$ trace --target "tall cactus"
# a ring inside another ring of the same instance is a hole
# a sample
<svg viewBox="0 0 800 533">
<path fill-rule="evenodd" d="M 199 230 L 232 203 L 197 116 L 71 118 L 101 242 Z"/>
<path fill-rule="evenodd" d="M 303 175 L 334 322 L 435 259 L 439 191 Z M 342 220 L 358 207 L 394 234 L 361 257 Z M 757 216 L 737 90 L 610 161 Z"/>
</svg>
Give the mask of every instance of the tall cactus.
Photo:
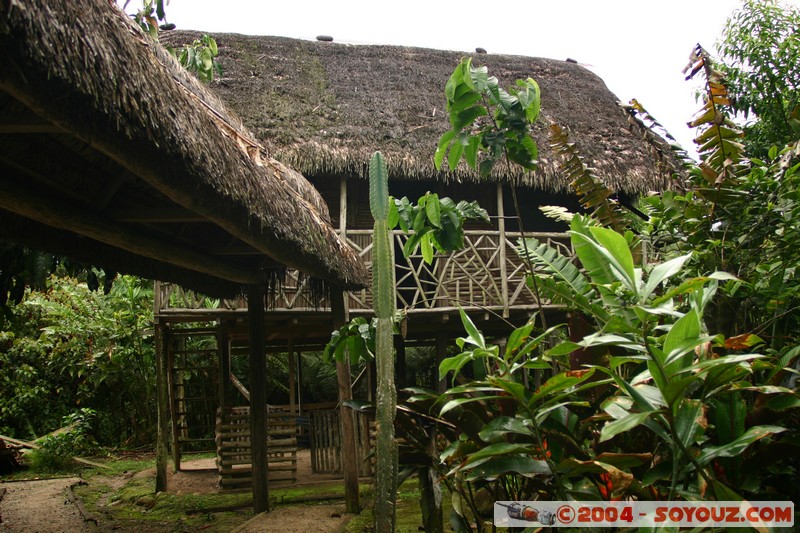
<svg viewBox="0 0 800 533">
<path fill-rule="evenodd" d="M 380 152 L 374 152 L 369 167 L 370 189 L 370 209 L 374 219 L 373 238 L 373 308 L 377 319 L 376 340 L 377 394 L 376 416 L 377 422 L 377 457 L 374 508 L 375 526 L 378 533 L 393 532 L 395 523 L 395 507 L 397 487 L 398 451 L 394 436 L 394 424 L 396 405 L 396 391 L 394 379 L 393 335 L 393 317 L 395 309 L 394 268 L 391 251 L 391 242 L 388 226 L 389 200 L 387 170 L 385 160 Z"/>
</svg>

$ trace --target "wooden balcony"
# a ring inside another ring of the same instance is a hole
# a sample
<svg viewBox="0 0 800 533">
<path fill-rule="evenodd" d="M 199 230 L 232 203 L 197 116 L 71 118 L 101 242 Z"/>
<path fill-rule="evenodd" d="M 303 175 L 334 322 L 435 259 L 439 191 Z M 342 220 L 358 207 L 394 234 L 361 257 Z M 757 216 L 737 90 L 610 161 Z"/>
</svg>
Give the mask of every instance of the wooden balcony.
<svg viewBox="0 0 800 533">
<path fill-rule="evenodd" d="M 419 253 L 407 258 L 402 255 L 402 248 L 409 237 L 398 230 L 393 233 L 398 308 L 413 314 L 454 312 L 457 308 L 492 311 L 508 317 L 509 311 L 537 308 L 535 296 L 525 281 L 525 267 L 515 251 L 520 238 L 520 233 L 482 230 L 465 231 L 465 246 L 461 251 L 445 255 L 437 254 L 432 264 L 426 264 Z M 311 289 L 309 279 L 295 271 L 289 270 L 268 298 L 268 306 L 271 313 L 289 312 L 300 313 L 323 312 L 330 311 L 329 302 L 316 296 Z M 156 312 L 206 309 L 211 314 L 223 314 L 246 308 L 246 300 L 211 300 L 183 290 L 173 284 L 157 283 Z M 372 270 L 372 230 L 347 230 L 346 239 Z M 351 314 L 372 314 L 372 294 L 368 288 L 346 294 L 346 304 Z M 567 233 L 527 233 L 526 235 L 557 248 L 565 255 L 573 256 Z"/>
</svg>

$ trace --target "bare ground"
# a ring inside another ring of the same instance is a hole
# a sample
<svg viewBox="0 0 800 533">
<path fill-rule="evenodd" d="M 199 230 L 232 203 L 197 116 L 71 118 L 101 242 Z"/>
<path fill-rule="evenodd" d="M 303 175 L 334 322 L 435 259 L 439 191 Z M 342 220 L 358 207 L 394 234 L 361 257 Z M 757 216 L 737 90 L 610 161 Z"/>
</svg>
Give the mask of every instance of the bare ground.
<svg viewBox="0 0 800 533">
<path fill-rule="evenodd" d="M 68 478 L 0 483 L 0 491 L 3 487 L 7 490 L 0 504 L 0 531 L 26 533 L 39 532 L 68 533 L 94 531 L 93 524 L 85 522 L 76 505 L 68 500 L 66 489 L 81 480 L 75 477 Z"/>
<path fill-rule="evenodd" d="M 99 526 L 85 521 L 78 508 L 67 496 L 66 489 L 81 480 L 76 477 L 57 479 L 0 483 L 0 491 L 7 489 L 0 505 L 0 532 L 80 533 L 106 530 L 102 514 L 96 518 L 100 519 Z M 323 504 L 305 505 L 299 504 L 292 506 L 281 506 L 271 512 L 255 516 L 233 531 L 240 533 L 262 532 L 267 533 L 307 533 L 311 532 L 334 533 L 342 530 L 349 518 L 344 512 L 344 504 Z M 207 494 L 219 492 L 213 459 L 186 460 L 182 465 L 182 471 L 174 473 L 169 468 L 168 491 L 177 495 L 188 494 Z M 336 476 L 311 474 L 309 451 L 303 450 L 298 455 L 298 485 L 327 484 L 338 482 Z M 96 476 L 90 480 L 90 484 L 104 484 L 116 490 L 135 478 L 155 478 L 155 468 L 136 473 L 113 477 Z M 155 532 L 160 530 L 140 525 L 130 531 Z M 127 530 L 126 526 L 114 525 L 113 529 L 123 532 Z"/>
</svg>

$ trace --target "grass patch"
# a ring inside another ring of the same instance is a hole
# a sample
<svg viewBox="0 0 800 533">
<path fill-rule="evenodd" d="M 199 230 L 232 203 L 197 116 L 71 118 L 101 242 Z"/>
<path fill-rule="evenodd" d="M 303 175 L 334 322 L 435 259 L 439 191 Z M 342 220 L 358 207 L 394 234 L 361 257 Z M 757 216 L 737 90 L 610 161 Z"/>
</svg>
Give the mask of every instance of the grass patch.
<svg viewBox="0 0 800 533">
<path fill-rule="evenodd" d="M 422 514 L 419 503 L 420 493 L 417 478 L 410 478 L 399 487 L 396 508 L 396 533 L 408 533 L 417 532 L 423 523 Z M 362 503 L 365 507 L 361 514 L 349 521 L 344 530 L 345 533 L 362 533 L 366 531 L 373 531 L 374 521 L 372 510 L 372 501 Z M 445 524 L 447 523 L 446 513 L 450 505 L 449 493 L 444 492 L 442 505 L 445 512 Z"/>
</svg>

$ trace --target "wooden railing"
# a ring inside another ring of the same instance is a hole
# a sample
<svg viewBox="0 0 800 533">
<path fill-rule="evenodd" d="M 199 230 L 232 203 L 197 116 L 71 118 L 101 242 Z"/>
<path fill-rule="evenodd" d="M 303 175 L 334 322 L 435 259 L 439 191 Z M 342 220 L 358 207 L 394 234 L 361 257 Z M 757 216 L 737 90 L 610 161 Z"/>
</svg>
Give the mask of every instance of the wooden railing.
<svg viewBox="0 0 800 533">
<path fill-rule="evenodd" d="M 526 283 L 525 267 L 515 251 L 520 238 L 520 233 L 473 230 L 465 232 L 465 248 L 450 254 L 437 254 L 430 266 L 424 262 L 419 252 L 407 258 L 403 256 L 402 249 L 409 236 L 396 230 L 393 234 L 398 308 L 413 312 L 436 312 L 458 307 L 487 309 L 506 314 L 513 308 L 536 306 L 535 296 Z M 269 301 L 269 308 L 274 311 L 298 311 L 330 308 L 327 301 L 314 298 L 307 279 L 295 271 L 289 271 Z M 176 304 L 194 304 L 195 308 L 210 307 L 233 309 L 245 307 L 246 301 L 213 301 L 198 298 L 171 285 L 162 284 L 157 299 L 161 309 L 168 309 Z M 347 241 L 357 252 L 371 272 L 372 260 L 372 230 L 347 230 Z M 348 293 L 346 303 L 350 311 L 368 313 L 372 310 L 372 296 L 369 288 Z M 567 233 L 529 233 L 525 234 L 559 249 L 564 255 L 573 256 Z"/>
</svg>

